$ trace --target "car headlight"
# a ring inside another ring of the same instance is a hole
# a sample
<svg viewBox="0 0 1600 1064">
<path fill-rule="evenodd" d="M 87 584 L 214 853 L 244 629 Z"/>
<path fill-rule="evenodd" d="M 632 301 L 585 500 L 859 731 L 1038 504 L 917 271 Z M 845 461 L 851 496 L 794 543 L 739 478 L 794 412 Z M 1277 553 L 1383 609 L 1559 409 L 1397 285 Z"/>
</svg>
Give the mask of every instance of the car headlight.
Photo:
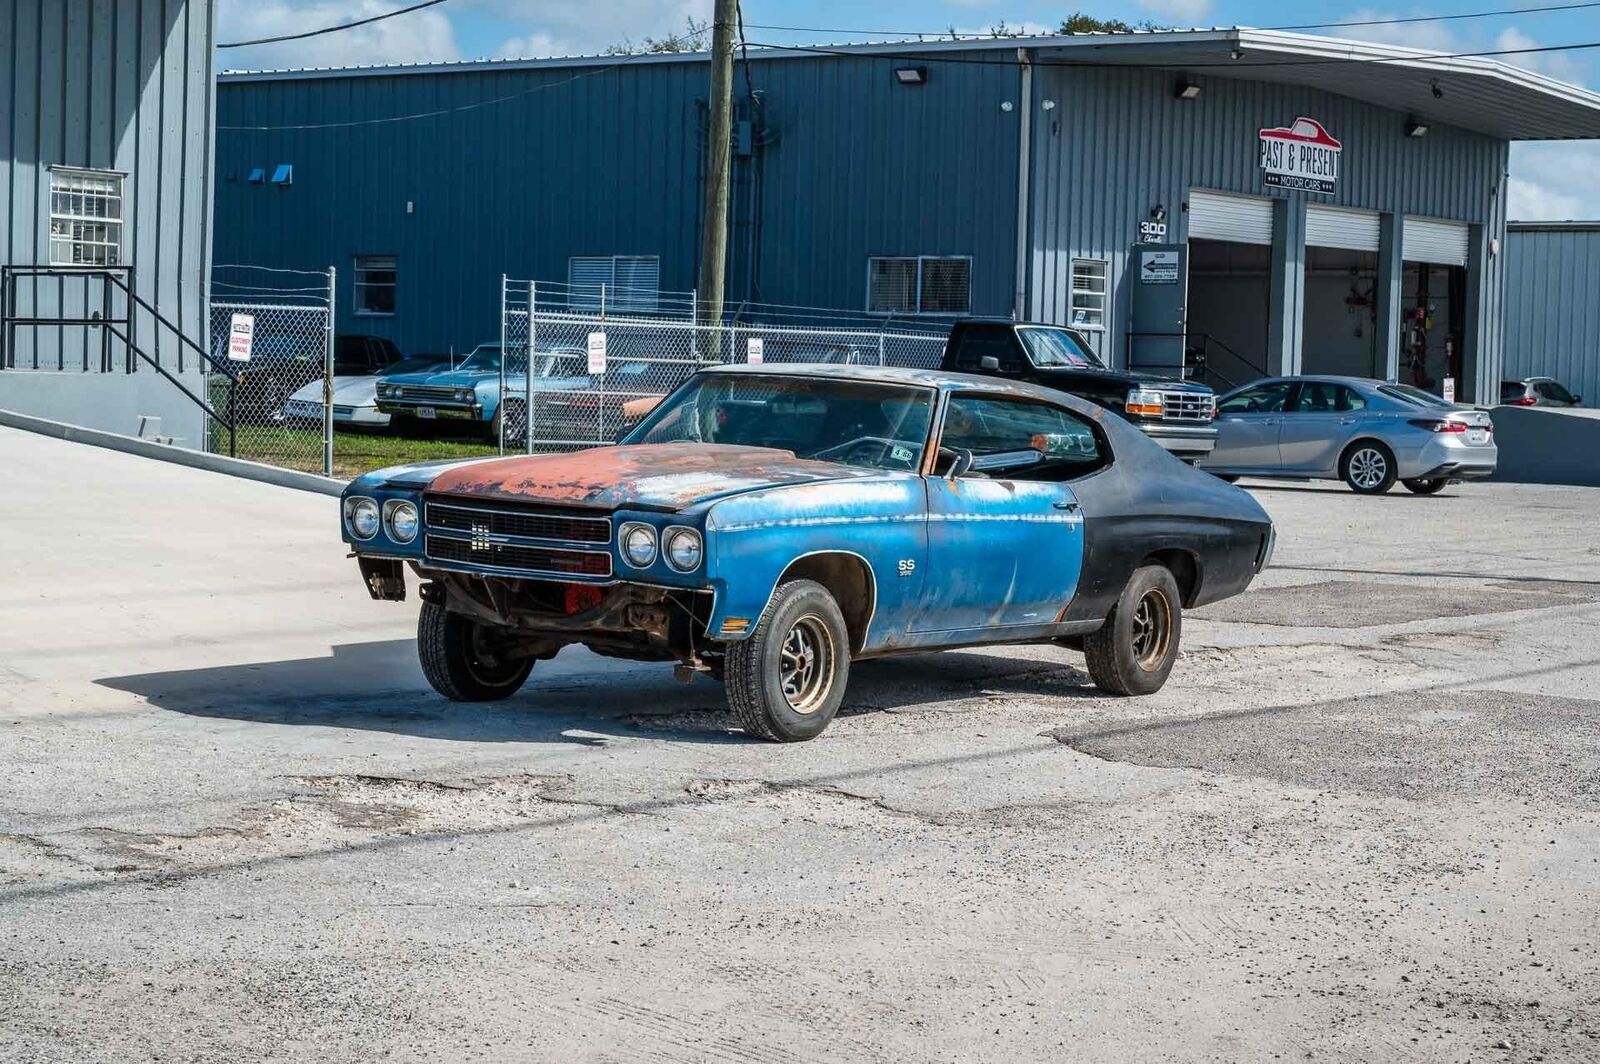
<svg viewBox="0 0 1600 1064">
<path fill-rule="evenodd" d="M 380 526 L 380 512 L 378 504 L 374 499 L 366 497 L 355 497 L 345 501 L 345 513 L 347 526 L 354 537 L 361 540 L 371 540 L 377 533 Z"/>
<path fill-rule="evenodd" d="M 1126 398 L 1125 409 L 1128 414 L 1142 416 L 1161 416 L 1164 410 L 1162 393 L 1151 389 L 1135 388 L 1130 390 Z"/>
<path fill-rule="evenodd" d="M 653 526 L 640 522 L 624 523 L 620 531 L 621 554 L 626 562 L 636 568 L 645 568 L 653 563 L 657 554 L 657 535 Z"/>
<path fill-rule="evenodd" d="M 385 530 L 391 539 L 397 543 L 405 544 L 411 542 L 416 538 L 419 526 L 418 512 L 414 503 L 404 500 L 390 500 L 384 504 L 383 513 Z"/>
<path fill-rule="evenodd" d="M 668 564 L 674 570 L 684 573 L 692 572 L 700 566 L 703 555 L 703 542 L 700 533 L 692 528 L 679 526 L 667 529 L 664 540 L 664 554 Z"/>
<path fill-rule="evenodd" d="M 459 389 L 456 394 L 456 398 L 460 401 L 469 401 L 473 396 L 473 392 L 466 389 Z"/>
<path fill-rule="evenodd" d="M 376 387 L 376 394 L 381 397 L 389 397 L 393 390 L 392 386 L 385 384 L 381 384 Z"/>
</svg>

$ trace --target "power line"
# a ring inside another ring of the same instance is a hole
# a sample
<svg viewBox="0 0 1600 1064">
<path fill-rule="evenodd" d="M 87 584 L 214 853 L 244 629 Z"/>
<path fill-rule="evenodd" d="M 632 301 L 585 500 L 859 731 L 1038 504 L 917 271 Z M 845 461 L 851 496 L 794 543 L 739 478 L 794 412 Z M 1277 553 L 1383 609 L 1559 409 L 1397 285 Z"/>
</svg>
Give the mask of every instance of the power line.
<svg viewBox="0 0 1600 1064">
<path fill-rule="evenodd" d="M 302 131 L 384 125 L 412 121 L 481 109 L 528 97 L 540 92 L 562 88 L 582 80 L 614 71 L 638 58 L 659 53 L 633 53 L 615 62 L 586 71 L 557 82 L 539 85 L 491 99 L 421 112 L 377 118 L 334 122 L 279 125 L 217 125 L 217 132 L 249 132 Z M 659 46 L 669 52 L 672 47 L 697 40 L 703 31 L 692 30 L 685 34 L 662 41 Z"/>
<path fill-rule="evenodd" d="M 396 17 L 444 3 L 447 0 L 423 0 L 408 7 L 354 21 L 302 32 L 242 41 L 219 43 L 214 46 L 218 49 L 229 49 L 304 39 L 351 29 Z"/>
<path fill-rule="evenodd" d="M 1268 31 L 1292 31 L 1314 29 L 1351 28 L 1447 21 L 1600 8 L 1600 0 L 1443 15 L 1403 17 L 1363 20 L 1310 23 L 1249 28 Z M 748 23 L 749 28 L 817 34 L 828 33 L 944 39 L 982 40 L 992 38 L 998 40 L 1014 39 L 1010 34 L 983 34 L 957 35 L 949 31 L 846 29 Z M 1068 34 L 1072 36 L 1086 36 L 1090 34 Z M 1020 33 L 1017 37 L 1030 36 Z"/>
</svg>

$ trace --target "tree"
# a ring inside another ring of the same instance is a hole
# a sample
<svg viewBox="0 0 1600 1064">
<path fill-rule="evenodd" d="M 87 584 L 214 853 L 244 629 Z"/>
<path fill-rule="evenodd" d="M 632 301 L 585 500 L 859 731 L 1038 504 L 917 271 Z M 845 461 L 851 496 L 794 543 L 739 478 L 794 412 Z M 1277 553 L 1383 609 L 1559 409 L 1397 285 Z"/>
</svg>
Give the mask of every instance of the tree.
<svg viewBox="0 0 1600 1064">
<path fill-rule="evenodd" d="M 647 37 L 637 46 L 629 39 L 605 48 L 605 54 L 616 55 L 645 53 L 650 54 L 673 54 L 703 51 L 707 49 L 711 30 L 711 23 L 706 20 L 697 20 L 690 15 L 686 20 L 686 32 L 674 37 L 653 38 Z"/>
<path fill-rule="evenodd" d="M 1158 30 L 1171 28 L 1146 20 L 1134 24 L 1118 19 L 1101 19 L 1079 11 L 1073 13 L 1062 21 L 1059 32 L 1063 34 L 1102 33 L 1127 33 L 1139 30 Z"/>
</svg>

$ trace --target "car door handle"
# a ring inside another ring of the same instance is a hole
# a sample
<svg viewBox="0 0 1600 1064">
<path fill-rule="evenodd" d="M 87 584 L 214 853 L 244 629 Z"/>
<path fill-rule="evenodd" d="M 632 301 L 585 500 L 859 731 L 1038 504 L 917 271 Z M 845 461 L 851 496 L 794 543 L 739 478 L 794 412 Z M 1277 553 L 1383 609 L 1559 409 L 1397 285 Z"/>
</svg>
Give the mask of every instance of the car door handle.
<svg viewBox="0 0 1600 1064">
<path fill-rule="evenodd" d="M 1356 424 L 1357 419 L 1352 417 L 1340 418 L 1340 424 L 1347 425 Z"/>
<path fill-rule="evenodd" d="M 1260 423 L 1262 426 L 1267 427 L 1273 426 L 1277 424 L 1277 419 L 1263 419 Z"/>
<path fill-rule="evenodd" d="M 1080 508 L 1079 504 L 1075 501 L 1057 501 L 1052 504 L 1055 509 L 1070 512 L 1078 512 Z"/>
</svg>

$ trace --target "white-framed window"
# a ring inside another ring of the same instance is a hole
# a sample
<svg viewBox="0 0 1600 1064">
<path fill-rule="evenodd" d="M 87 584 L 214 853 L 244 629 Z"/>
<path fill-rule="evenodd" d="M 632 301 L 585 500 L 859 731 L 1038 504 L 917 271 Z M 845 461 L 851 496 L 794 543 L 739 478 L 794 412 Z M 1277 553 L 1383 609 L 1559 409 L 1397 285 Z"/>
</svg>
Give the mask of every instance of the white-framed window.
<svg viewBox="0 0 1600 1064">
<path fill-rule="evenodd" d="M 354 281 L 355 313 L 359 315 L 391 315 L 396 312 L 397 300 L 397 257 L 393 255 L 362 255 L 355 258 Z"/>
<path fill-rule="evenodd" d="M 1109 264 L 1106 260 L 1075 258 L 1071 263 L 1070 324 L 1074 327 L 1087 330 L 1100 330 L 1106 328 Z"/>
<path fill-rule="evenodd" d="M 659 286 L 660 260 L 658 255 L 606 255 L 602 256 L 574 256 L 569 258 L 568 303 L 571 309 L 579 311 L 600 311 L 603 297 L 605 311 L 619 313 L 656 311 L 659 307 Z"/>
<path fill-rule="evenodd" d="M 49 223 L 49 256 L 51 265 L 115 266 L 120 264 L 124 220 L 123 175 L 119 172 L 52 166 Z"/>
<path fill-rule="evenodd" d="M 970 311 L 971 279 L 971 256 L 873 256 L 868 259 L 867 311 L 876 314 L 947 315 L 965 314 Z"/>
</svg>

